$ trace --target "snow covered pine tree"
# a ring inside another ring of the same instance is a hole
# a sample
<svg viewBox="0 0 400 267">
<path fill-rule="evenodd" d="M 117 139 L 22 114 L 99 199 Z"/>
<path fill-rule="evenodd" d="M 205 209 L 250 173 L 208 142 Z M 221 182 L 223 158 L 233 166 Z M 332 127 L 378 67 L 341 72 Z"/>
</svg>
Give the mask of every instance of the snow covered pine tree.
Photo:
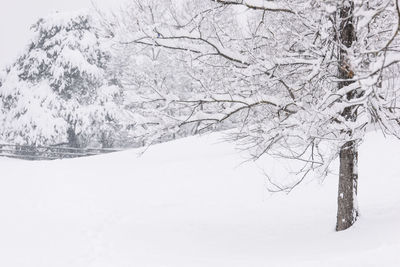
<svg viewBox="0 0 400 267">
<path fill-rule="evenodd" d="M 99 31 L 93 18 L 84 12 L 68 13 L 67 14 L 57 13 L 41 19 L 32 26 L 34 36 L 26 51 L 7 71 L 0 92 L 4 117 L 2 118 L 4 127 L 2 135 L 7 141 L 31 145 L 44 145 L 66 143 L 72 147 L 82 147 L 95 140 L 105 147 L 112 146 L 112 137 L 119 126 L 120 100 L 122 99 L 122 90 L 111 76 L 107 72 L 107 63 L 110 57 L 110 53 L 104 40 L 100 41 Z"/>
<path fill-rule="evenodd" d="M 182 124 L 201 123 L 205 127 L 234 118 L 238 123 L 234 139 L 251 151 L 255 159 L 268 154 L 295 160 L 302 163 L 295 177 L 290 182 L 271 180 L 271 191 L 290 191 L 312 174 L 325 177 L 333 160 L 340 156 L 340 164 L 337 223 L 335 228 L 339 231 L 346 229 L 355 223 L 358 213 L 356 201 L 357 189 L 357 149 L 363 138 L 369 125 L 378 125 L 384 133 L 399 137 L 399 115 L 396 96 L 399 92 L 397 75 L 393 75 L 400 61 L 399 44 L 399 2 L 394 0 L 355 1 L 349 0 L 297 0 L 293 1 L 239 0 L 180 1 L 176 0 L 156 1 L 135 1 L 125 11 L 116 31 L 124 32 L 121 43 L 132 46 L 157 47 L 175 51 L 171 56 L 171 61 L 179 59 L 187 63 L 187 75 L 194 80 L 190 100 L 182 99 L 174 101 L 178 105 L 185 104 L 193 110 Z"/>
</svg>

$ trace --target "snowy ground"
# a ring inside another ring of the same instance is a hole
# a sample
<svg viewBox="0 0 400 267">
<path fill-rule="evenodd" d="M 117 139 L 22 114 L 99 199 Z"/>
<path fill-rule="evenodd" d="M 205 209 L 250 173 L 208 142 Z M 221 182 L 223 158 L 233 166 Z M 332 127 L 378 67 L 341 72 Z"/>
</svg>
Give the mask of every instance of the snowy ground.
<svg viewBox="0 0 400 267">
<path fill-rule="evenodd" d="M 350 231 L 334 233 L 337 178 L 329 176 L 323 184 L 316 182 L 303 185 L 290 195 L 278 194 L 271 195 L 267 192 L 265 177 L 259 166 L 252 163 L 241 165 L 243 158 L 235 152 L 232 145 L 219 142 L 220 134 L 188 138 L 152 147 L 143 157 L 137 158 L 138 150 L 89 158 L 48 162 L 26 162 L 0 158 L 0 267 L 62 267 L 67 266 L 106 267 L 185 267 L 204 266 L 208 267 L 301 266 L 400 266 L 400 143 L 371 133 L 361 149 L 360 160 L 360 194 L 361 219 Z M 273 168 L 264 163 L 263 168 Z"/>
</svg>

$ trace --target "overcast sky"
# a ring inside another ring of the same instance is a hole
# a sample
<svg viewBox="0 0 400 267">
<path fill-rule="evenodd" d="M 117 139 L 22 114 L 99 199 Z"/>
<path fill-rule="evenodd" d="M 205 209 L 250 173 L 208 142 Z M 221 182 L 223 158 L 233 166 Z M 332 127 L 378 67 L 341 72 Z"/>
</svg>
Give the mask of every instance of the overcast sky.
<svg viewBox="0 0 400 267">
<path fill-rule="evenodd" d="M 1 0 L 2 4 L 0 10 L 0 69 L 6 64 L 11 63 L 19 54 L 26 45 L 30 37 L 29 30 L 30 26 L 39 18 L 56 11 L 60 12 L 77 10 L 91 7 L 91 0 Z M 121 0 L 94 0 L 92 1 L 103 6 L 112 4 L 112 5 Z"/>
</svg>

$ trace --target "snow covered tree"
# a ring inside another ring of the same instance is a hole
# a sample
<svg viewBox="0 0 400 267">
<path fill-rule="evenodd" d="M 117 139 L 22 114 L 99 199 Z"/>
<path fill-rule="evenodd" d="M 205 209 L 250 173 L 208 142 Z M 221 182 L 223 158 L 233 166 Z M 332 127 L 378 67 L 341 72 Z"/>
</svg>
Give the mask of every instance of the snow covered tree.
<svg viewBox="0 0 400 267">
<path fill-rule="evenodd" d="M 18 76 L 13 73 L 9 73 L 6 78 L 0 89 L 1 105 L 1 117 L 2 127 L 0 131 L 3 141 L 18 144 L 38 145 L 49 144 L 56 144 L 62 142 L 66 138 L 65 133 L 68 127 L 66 121 L 59 117 L 58 110 L 62 108 L 62 102 L 46 83 L 41 83 L 34 85 L 20 80 Z"/>
<path fill-rule="evenodd" d="M 129 121 L 131 125 L 128 132 L 129 136 L 127 139 L 134 146 L 142 146 L 170 140 L 202 132 L 198 125 L 186 125 L 179 127 L 180 123 L 191 114 L 192 109 L 185 104 L 176 105 L 176 100 L 190 100 L 191 91 L 197 86 L 196 83 L 187 71 L 186 59 L 180 56 L 173 51 L 165 50 L 155 47 L 145 47 L 131 46 L 126 44 L 123 39 L 126 34 L 123 32 L 113 32 L 112 35 L 117 42 L 113 47 L 114 51 L 110 66 L 113 71 L 116 72 L 125 91 L 125 99 L 124 103 L 130 111 Z M 115 29 L 109 25 L 110 21 L 106 21 L 107 27 L 111 32 Z"/>
<path fill-rule="evenodd" d="M 102 142 L 103 146 L 112 146 L 112 137 L 119 127 L 119 110 L 123 94 L 119 85 L 107 70 L 107 63 L 111 57 L 106 40 L 101 40 L 100 32 L 92 16 L 85 12 L 78 12 L 70 14 L 56 13 L 40 20 L 32 26 L 34 36 L 26 50 L 8 70 L 0 89 L 4 119 L 5 128 L 3 134 L 8 140 L 32 145 L 68 143 L 69 146 L 76 147 L 85 146 L 94 140 Z"/>
<path fill-rule="evenodd" d="M 148 49 L 125 49 L 125 45 L 117 45 L 112 62 L 112 67 L 114 71 L 119 70 L 122 85 L 125 90 L 125 105 L 131 112 L 130 116 L 131 128 L 129 131 L 130 138 L 134 145 L 145 145 L 169 140 L 173 139 L 177 136 L 184 136 L 189 134 L 191 126 L 186 129 L 180 129 L 176 127 L 180 122 L 176 118 L 182 113 L 189 114 L 190 110 L 181 110 L 171 106 L 170 104 L 172 100 L 184 98 L 190 88 L 191 80 L 177 74 L 183 72 L 185 65 L 178 61 L 169 62 L 170 67 L 165 69 L 165 65 L 169 59 L 169 52 L 152 47 Z"/>
<path fill-rule="evenodd" d="M 270 180 L 276 191 L 290 191 L 312 174 L 324 177 L 335 159 L 340 158 L 337 225 L 337 231 L 346 229 L 355 223 L 358 213 L 356 200 L 358 179 L 357 166 L 357 152 L 369 125 L 378 125 L 384 133 L 400 137 L 397 98 L 399 90 L 397 76 L 392 74 L 397 70 L 400 58 L 399 47 L 399 2 L 392 0 L 355 1 L 349 0 L 332 1 L 312 0 L 298 0 L 294 1 L 240 0 L 179 1 L 171 0 L 161 2 L 148 0 L 133 2 L 116 25 L 117 30 L 124 31 L 121 43 L 134 47 L 154 47 L 171 51 L 169 63 L 178 60 L 186 64 L 186 73 L 177 73 L 192 78 L 190 96 L 170 101 L 170 105 L 184 106 L 191 109 L 187 118 L 181 121 L 181 125 L 200 124 L 207 127 L 230 120 L 237 122 L 234 138 L 240 145 L 250 150 L 255 160 L 266 154 L 292 159 L 302 163 L 292 182 Z"/>
</svg>

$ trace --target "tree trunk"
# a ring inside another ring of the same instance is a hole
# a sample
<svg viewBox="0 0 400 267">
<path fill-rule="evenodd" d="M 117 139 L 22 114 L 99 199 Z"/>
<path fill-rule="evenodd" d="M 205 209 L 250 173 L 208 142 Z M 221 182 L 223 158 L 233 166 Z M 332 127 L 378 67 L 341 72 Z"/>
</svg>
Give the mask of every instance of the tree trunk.
<svg viewBox="0 0 400 267">
<path fill-rule="evenodd" d="M 68 146 L 74 148 L 79 148 L 78 136 L 76 135 L 75 130 L 71 127 L 67 130 L 68 138 Z"/>
<path fill-rule="evenodd" d="M 358 215 L 358 208 L 356 203 L 358 178 L 357 165 L 358 161 L 357 142 L 355 140 L 345 143 L 340 150 L 340 161 L 339 182 L 337 219 L 336 230 L 341 231 L 350 227 L 356 222 Z M 338 38 L 339 42 L 342 46 L 339 50 L 339 77 L 342 81 L 338 84 L 340 89 L 351 84 L 353 81 L 345 81 L 353 78 L 354 74 L 347 57 L 347 48 L 351 48 L 356 36 L 353 20 L 354 3 L 350 0 L 343 0 L 339 10 L 339 19 L 340 21 Z M 357 118 L 357 109 L 354 107 L 347 107 L 343 110 L 342 115 L 347 121 L 355 121 Z M 346 95 L 347 100 L 350 100 L 355 97 L 357 93 L 355 90 Z"/>
<path fill-rule="evenodd" d="M 354 224 L 357 219 L 358 215 L 357 196 L 358 176 L 357 165 L 358 160 L 357 145 L 355 141 L 350 141 L 345 144 L 341 147 L 340 154 L 340 168 L 339 179 L 338 202 L 337 220 L 336 229 L 337 231 L 341 231 L 346 229 L 350 227 Z"/>
</svg>

